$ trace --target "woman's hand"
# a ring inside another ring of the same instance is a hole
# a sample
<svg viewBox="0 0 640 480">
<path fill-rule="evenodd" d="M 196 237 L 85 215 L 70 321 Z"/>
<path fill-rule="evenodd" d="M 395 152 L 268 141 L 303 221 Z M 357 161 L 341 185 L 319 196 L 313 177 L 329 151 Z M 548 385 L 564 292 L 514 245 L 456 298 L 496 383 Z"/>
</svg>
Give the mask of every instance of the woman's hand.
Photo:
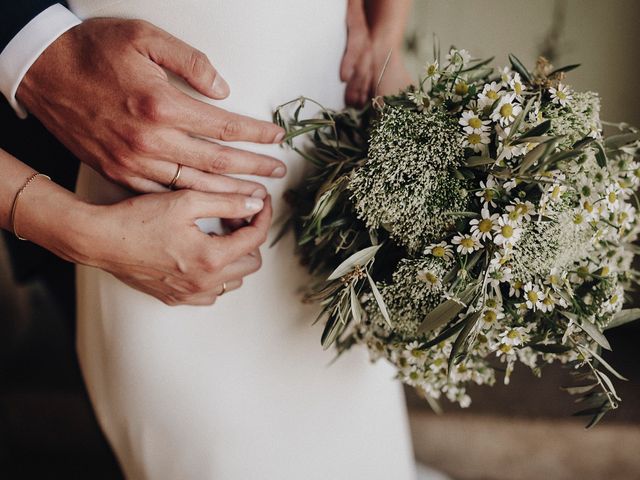
<svg viewBox="0 0 640 480">
<path fill-rule="evenodd" d="M 406 19 L 410 6 L 409 0 L 368 0 L 365 7 L 364 0 L 349 0 L 347 11 L 348 40 L 341 67 L 341 79 L 346 82 L 345 100 L 348 106 L 362 107 L 368 100 L 377 95 L 389 95 L 397 93 L 412 83 L 412 79 L 404 64 L 402 50 L 402 43 Z"/>
<path fill-rule="evenodd" d="M 149 294 L 169 305 L 187 304 L 196 305 L 210 305 L 222 293 L 239 287 L 244 277 L 258 270 L 262 264 L 258 247 L 266 240 L 272 214 L 270 197 L 265 200 L 234 194 L 214 194 L 191 191 L 184 191 L 137 196 L 113 205 L 103 206 L 90 205 L 80 201 L 76 196 L 45 179 L 38 179 L 21 195 L 16 217 L 16 230 L 23 236 L 70 261 L 96 267 L 111 273 L 131 287 Z M 195 223 L 196 219 L 205 217 L 244 218 L 254 216 L 250 223 L 225 236 L 213 236 L 201 232 Z"/>
</svg>

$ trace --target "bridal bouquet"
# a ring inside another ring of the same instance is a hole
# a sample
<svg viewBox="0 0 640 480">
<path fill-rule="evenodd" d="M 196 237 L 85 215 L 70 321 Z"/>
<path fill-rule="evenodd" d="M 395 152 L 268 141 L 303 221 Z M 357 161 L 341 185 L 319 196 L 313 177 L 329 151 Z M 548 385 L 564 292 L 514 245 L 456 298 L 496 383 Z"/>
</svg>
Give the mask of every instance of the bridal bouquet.
<svg viewBox="0 0 640 480">
<path fill-rule="evenodd" d="M 578 65 L 555 69 L 542 58 L 531 72 L 516 58 L 510 55 L 510 66 L 497 71 L 488 66 L 491 61 L 472 61 L 467 51 L 452 49 L 444 60 L 429 64 L 421 81 L 398 95 L 375 98 L 365 110 L 322 111 L 316 118 L 302 118 L 303 106 L 312 100 L 301 98 L 277 108 L 273 120 L 288 130 L 288 144 L 313 164 L 314 171 L 290 198 L 294 211 L 292 221 L 303 260 L 319 281 L 306 298 L 322 305 L 322 346 L 335 345 L 340 353 L 359 343 L 367 347 L 373 359 L 384 358 L 396 365 L 398 379 L 416 388 L 433 404 L 442 396 L 465 407 L 471 403 L 465 387 L 470 383 L 493 385 L 498 372 L 503 372 L 505 384 L 518 361 L 540 376 L 542 364 L 558 361 L 573 366 L 576 382 L 566 390 L 581 397 L 583 408 L 576 414 L 593 415 L 591 426 L 620 402 L 612 377 L 623 379 L 601 356 L 601 349 L 611 349 L 602 331 L 640 317 L 638 310 L 622 310 L 626 290 L 639 278 L 631 267 L 639 226 L 637 217 L 638 199 L 633 191 L 640 184 L 640 164 L 635 160 L 640 148 L 639 132 L 621 123 L 615 135 L 604 138 L 597 93 L 573 91 L 565 82 L 566 73 Z M 293 137 L 305 135 L 311 140 L 307 146 L 297 146 Z"/>
</svg>

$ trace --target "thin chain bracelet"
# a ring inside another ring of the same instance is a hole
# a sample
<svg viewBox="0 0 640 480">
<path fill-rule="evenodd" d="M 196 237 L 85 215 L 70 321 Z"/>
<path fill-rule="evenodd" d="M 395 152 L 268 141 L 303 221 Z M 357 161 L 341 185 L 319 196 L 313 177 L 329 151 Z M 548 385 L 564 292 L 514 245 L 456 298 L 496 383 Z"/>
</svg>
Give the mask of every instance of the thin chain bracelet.
<svg viewBox="0 0 640 480">
<path fill-rule="evenodd" d="M 22 237 L 17 233 L 15 219 L 16 221 L 16 212 L 19 199 L 22 194 L 33 181 L 39 176 L 47 178 L 48 180 L 52 179 L 48 176 L 41 173 L 35 173 L 28 178 L 23 185 L 17 192 L 14 198 L 11 211 L 10 218 L 10 224 L 14 234 L 18 239 L 24 241 L 28 239 Z"/>
</svg>

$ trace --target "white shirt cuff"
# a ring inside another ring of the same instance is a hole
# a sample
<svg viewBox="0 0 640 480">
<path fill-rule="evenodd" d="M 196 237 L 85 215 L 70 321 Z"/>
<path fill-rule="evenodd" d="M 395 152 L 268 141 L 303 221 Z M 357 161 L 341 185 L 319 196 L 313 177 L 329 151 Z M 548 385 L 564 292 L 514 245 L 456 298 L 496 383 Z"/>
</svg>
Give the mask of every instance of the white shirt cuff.
<svg viewBox="0 0 640 480">
<path fill-rule="evenodd" d="M 81 22 L 81 20 L 61 4 L 55 4 L 45 10 L 35 17 L 26 25 L 11 40 L 0 54 L 0 89 L 20 118 L 26 118 L 27 112 L 18 102 L 15 96 L 18 88 L 23 78 L 29 69 L 46 48 L 50 45 L 61 35 Z"/>
</svg>

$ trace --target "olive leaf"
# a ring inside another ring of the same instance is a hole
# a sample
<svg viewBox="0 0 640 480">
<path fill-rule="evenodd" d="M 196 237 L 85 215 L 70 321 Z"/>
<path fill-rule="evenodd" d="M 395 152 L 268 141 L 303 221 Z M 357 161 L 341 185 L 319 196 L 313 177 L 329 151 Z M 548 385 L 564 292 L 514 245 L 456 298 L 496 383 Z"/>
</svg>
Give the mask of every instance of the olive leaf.
<svg viewBox="0 0 640 480">
<path fill-rule="evenodd" d="M 381 245 L 376 245 L 374 246 L 368 247 L 353 254 L 341 263 L 331 274 L 326 280 L 329 281 L 338 279 L 352 271 L 355 266 L 365 266 L 370 260 L 374 258 Z"/>
<path fill-rule="evenodd" d="M 373 295 L 384 318 L 388 325 L 391 327 L 391 322 L 389 313 L 386 305 L 382 296 L 377 287 L 375 282 L 367 272 L 367 277 L 372 290 Z"/>
<path fill-rule="evenodd" d="M 605 330 L 612 329 L 633 321 L 640 319 L 640 308 L 634 308 L 632 309 L 626 309 L 616 313 L 613 317 L 611 321 L 605 328 Z"/>
</svg>

